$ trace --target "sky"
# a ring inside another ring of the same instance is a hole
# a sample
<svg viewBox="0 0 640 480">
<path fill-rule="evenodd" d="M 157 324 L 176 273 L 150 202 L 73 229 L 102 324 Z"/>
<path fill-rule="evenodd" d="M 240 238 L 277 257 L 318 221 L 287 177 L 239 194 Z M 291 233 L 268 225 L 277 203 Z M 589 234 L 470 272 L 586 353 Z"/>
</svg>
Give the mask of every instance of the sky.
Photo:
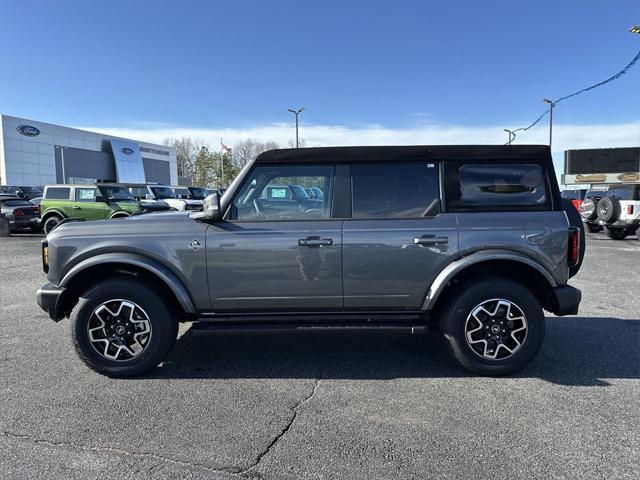
<svg viewBox="0 0 640 480">
<path fill-rule="evenodd" d="M 221 137 L 227 145 L 248 137 L 261 141 L 274 140 L 285 146 L 294 137 L 293 117 L 286 109 L 303 107 L 300 135 L 308 145 L 503 143 L 508 138 L 503 129 L 525 126 L 545 110 L 542 98 L 555 99 L 600 81 L 621 70 L 640 50 L 640 36 L 629 33 L 631 25 L 640 23 L 639 0 L 580 0 L 492 1 L 462 0 L 432 1 L 236 0 L 231 1 L 125 0 L 93 1 L 67 0 L 0 0 L 0 113 L 156 142 L 170 136 L 195 136 L 217 146 Z M 557 160 L 567 148 L 640 145 L 640 61 L 628 74 L 607 85 L 559 104 L 555 110 L 554 151 Z M 519 135 L 515 143 L 547 143 L 549 126 L 545 118 L 538 127 Z"/>
</svg>

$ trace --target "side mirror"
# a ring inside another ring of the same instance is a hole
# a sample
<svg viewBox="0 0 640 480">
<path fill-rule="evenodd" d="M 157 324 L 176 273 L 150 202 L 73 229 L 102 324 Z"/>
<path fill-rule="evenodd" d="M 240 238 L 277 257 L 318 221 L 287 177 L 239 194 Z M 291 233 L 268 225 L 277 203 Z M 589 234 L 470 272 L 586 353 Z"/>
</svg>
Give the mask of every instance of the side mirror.
<svg viewBox="0 0 640 480">
<path fill-rule="evenodd" d="M 148 200 L 154 200 L 154 196 L 152 194 L 148 193 L 145 195 L 145 199 Z"/>
<path fill-rule="evenodd" d="M 106 202 L 106 200 L 104 196 L 100 195 L 96 195 L 95 198 L 95 202 L 107 203 Z"/>
<path fill-rule="evenodd" d="M 203 201 L 203 208 L 202 215 L 199 217 L 209 220 L 218 220 L 221 216 L 220 197 L 219 193 L 215 193 L 206 197 Z"/>
</svg>

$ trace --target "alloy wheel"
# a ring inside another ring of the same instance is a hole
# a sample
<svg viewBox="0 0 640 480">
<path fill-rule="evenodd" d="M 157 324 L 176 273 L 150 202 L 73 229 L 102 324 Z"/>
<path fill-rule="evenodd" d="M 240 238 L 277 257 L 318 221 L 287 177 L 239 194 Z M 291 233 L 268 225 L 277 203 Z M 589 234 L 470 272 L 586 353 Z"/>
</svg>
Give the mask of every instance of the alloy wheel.
<svg viewBox="0 0 640 480">
<path fill-rule="evenodd" d="M 140 306 L 129 300 L 119 299 L 113 299 L 104 302 L 94 309 L 87 325 L 87 331 L 90 342 L 96 352 L 105 358 L 114 361 L 126 361 L 137 357 L 145 351 L 149 344 L 151 336 L 151 327 L 150 320 L 147 314 Z"/>
<path fill-rule="evenodd" d="M 511 301 L 504 299 L 493 299 L 485 301 L 474 307 L 466 319 L 465 328 L 465 337 L 469 346 L 475 353 L 483 358 L 491 360 L 502 360 L 510 357 L 522 348 L 527 336 L 528 327 L 526 317 L 521 308 Z"/>
</svg>

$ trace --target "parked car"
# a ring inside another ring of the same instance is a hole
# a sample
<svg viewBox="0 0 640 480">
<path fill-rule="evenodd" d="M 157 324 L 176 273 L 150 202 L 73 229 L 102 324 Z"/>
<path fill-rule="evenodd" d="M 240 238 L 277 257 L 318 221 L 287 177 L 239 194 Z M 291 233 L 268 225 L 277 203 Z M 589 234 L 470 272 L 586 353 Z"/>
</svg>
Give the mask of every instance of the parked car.
<svg viewBox="0 0 640 480">
<path fill-rule="evenodd" d="M 38 208 L 28 201 L 17 196 L 4 195 L 0 195 L 0 214 L 4 215 L 8 222 L 10 232 L 25 230 L 38 231 L 41 229 Z"/>
<path fill-rule="evenodd" d="M 204 200 L 210 193 L 206 188 L 193 186 L 189 186 L 187 187 L 173 187 L 174 191 L 176 195 L 180 195 L 184 198 L 195 200 Z"/>
<path fill-rule="evenodd" d="M 87 221 L 124 218 L 142 212 L 141 206 L 133 197 L 128 189 L 122 185 L 108 184 L 95 184 L 91 185 L 45 185 L 43 199 L 40 205 L 41 220 L 45 233 L 49 234 L 61 222 L 66 219 L 79 219 Z"/>
<path fill-rule="evenodd" d="M 29 200 L 33 198 L 42 196 L 42 190 L 40 187 L 30 186 L 0 186 L 0 193 L 6 193 L 13 194 L 17 196 L 22 199 Z"/>
<path fill-rule="evenodd" d="M 607 236 L 615 240 L 621 240 L 630 235 L 636 234 L 640 240 L 640 184 L 616 184 L 588 191 L 580 208 L 580 212 L 587 226 L 588 230 L 592 232 L 604 229 Z"/>
<path fill-rule="evenodd" d="M 209 195 L 217 193 L 221 196 L 225 193 L 227 189 L 225 188 L 207 188 L 205 189 Z"/>
<path fill-rule="evenodd" d="M 172 187 L 161 185 L 146 185 L 144 186 L 132 187 L 131 191 L 135 198 L 140 200 L 144 199 L 150 201 L 161 201 L 167 204 L 174 209 L 180 211 L 185 211 L 202 210 L 202 201 L 194 200 L 190 200 L 186 198 L 178 198 Z"/>
<path fill-rule="evenodd" d="M 279 329 L 290 328 L 377 327 L 409 329 L 439 328 L 447 338 L 458 361 L 475 374 L 498 375 L 516 371 L 532 360 L 542 345 L 545 329 L 543 309 L 560 316 L 577 314 L 581 293 L 567 282 L 581 268 L 581 222 L 572 205 L 562 203 L 548 146 L 505 146 L 343 147 L 276 150 L 262 153 L 243 170 L 222 198 L 216 194 L 206 197 L 204 211 L 134 217 L 126 222 L 67 223 L 54 230 L 42 244 L 43 266 L 49 281 L 37 293 L 38 304 L 56 321 L 70 316 L 74 346 L 81 359 L 96 372 L 117 377 L 143 374 L 164 360 L 175 342 L 179 321 L 195 321 L 223 328 Z M 304 199 L 292 196 L 284 202 L 273 201 L 285 185 L 316 185 L 326 194 L 311 210 Z"/>
</svg>

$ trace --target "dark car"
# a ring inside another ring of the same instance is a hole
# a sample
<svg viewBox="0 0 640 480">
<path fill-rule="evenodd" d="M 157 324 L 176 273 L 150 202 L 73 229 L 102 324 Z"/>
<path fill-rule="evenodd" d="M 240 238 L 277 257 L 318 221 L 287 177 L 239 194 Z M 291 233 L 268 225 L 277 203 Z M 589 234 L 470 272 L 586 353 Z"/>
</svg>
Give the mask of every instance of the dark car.
<svg viewBox="0 0 640 480">
<path fill-rule="evenodd" d="M 571 201 L 575 208 L 579 211 L 581 204 L 585 197 L 585 195 L 588 190 L 586 189 L 566 189 L 561 191 L 561 196 Z"/>
<path fill-rule="evenodd" d="M 41 230 L 39 211 L 38 207 L 26 200 L 16 196 L 0 195 L 0 214 L 3 214 L 8 221 L 10 232 L 24 230 L 37 231 Z"/>
<path fill-rule="evenodd" d="M 0 186 L 0 192 L 5 193 L 13 194 L 17 196 L 26 200 L 42 196 L 43 191 L 40 187 L 32 186 Z"/>
</svg>

